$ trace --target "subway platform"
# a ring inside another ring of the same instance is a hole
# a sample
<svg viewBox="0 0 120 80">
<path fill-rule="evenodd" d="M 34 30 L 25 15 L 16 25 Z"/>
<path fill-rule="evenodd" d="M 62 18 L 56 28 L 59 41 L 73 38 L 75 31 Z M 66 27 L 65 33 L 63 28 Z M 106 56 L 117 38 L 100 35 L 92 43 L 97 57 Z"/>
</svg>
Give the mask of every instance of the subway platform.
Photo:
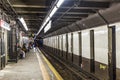
<svg viewBox="0 0 120 80">
<path fill-rule="evenodd" d="M 26 54 L 26 58 L 22 59 L 19 60 L 18 63 L 8 63 L 8 65 L 4 68 L 6 69 L 1 70 L 0 73 L 0 80 L 63 80 L 61 76 L 60 75 L 51 64 L 44 56 L 38 48 L 34 48 L 36 49 L 32 49 L 29 53 Z"/>
</svg>

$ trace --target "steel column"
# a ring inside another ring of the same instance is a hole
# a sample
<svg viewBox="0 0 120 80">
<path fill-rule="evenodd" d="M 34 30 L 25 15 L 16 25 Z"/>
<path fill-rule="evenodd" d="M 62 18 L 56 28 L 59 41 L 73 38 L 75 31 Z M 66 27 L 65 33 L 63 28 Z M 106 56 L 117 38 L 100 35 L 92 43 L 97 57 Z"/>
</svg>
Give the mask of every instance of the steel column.
<svg viewBox="0 0 120 80">
<path fill-rule="evenodd" d="M 95 71 L 95 66 L 94 55 L 95 57 L 94 50 L 94 30 L 90 30 L 90 72 L 94 73 Z"/>
<path fill-rule="evenodd" d="M 58 37 L 58 54 L 60 57 L 60 51 L 59 53 L 60 50 L 60 46 L 59 48 L 60 43 L 59 45 L 60 40 L 59 39 L 59 34 Z"/>
<path fill-rule="evenodd" d="M 63 35 L 60 36 L 62 36 L 61 40 L 61 44 L 62 52 L 62 58 L 63 56 Z"/>
<path fill-rule="evenodd" d="M 72 59 L 72 63 L 73 61 L 73 55 L 74 57 L 73 52 L 73 33 L 71 33 L 71 47 Z"/>
<path fill-rule="evenodd" d="M 82 41 L 81 32 L 78 32 L 78 35 L 79 39 L 78 37 L 79 41 L 78 39 L 79 43 L 79 66 L 81 66 L 82 62 Z"/>
<path fill-rule="evenodd" d="M 68 58 L 68 34 L 66 34 L 66 61 Z"/>
<path fill-rule="evenodd" d="M 116 37 L 115 26 L 110 26 L 112 27 L 108 27 L 108 66 L 109 68 L 108 67 L 109 75 L 109 80 L 116 80 Z"/>
</svg>

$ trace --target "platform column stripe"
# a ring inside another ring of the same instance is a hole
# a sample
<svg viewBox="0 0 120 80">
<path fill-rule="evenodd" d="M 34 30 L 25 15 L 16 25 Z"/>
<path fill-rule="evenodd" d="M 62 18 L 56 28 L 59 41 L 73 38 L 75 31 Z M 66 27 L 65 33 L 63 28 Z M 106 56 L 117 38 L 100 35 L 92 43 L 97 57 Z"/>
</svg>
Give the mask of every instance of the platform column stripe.
<svg viewBox="0 0 120 80">
<path fill-rule="evenodd" d="M 43 80 L 50 80 L 49 74 L 48 73 L 43 63 L 42 62 L 42 61 L 39 56 L 37 52 L 36 54 L 39 64 L 40 70 L 41 70 L 43 78 Z"/>
<path fill-rule="evenodd" d="M 57 80 L 63 80 L 63 78 L 61 76 L 52 65 L 47 59 L 48 58 L 44 57 L 43 53 L 42 56 L 45 61 L 54 74 L 56 76 Z M 38 49 L 41 54 L 42 52 Z"/>
<path fill-rule="evenodd" d="M 109 76 L 109 80 L 116 80 L 116 27 L 114 26 L 109 26 L 108 29 L 108 64 Z"/>
</svg>

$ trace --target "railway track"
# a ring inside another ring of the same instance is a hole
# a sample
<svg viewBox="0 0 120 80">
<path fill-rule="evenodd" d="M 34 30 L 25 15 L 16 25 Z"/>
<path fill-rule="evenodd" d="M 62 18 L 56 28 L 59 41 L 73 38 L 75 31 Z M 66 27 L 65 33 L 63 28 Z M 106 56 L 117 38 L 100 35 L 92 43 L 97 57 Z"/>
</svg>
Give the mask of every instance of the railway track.
<svg viewBox="0 0 120 80">
<path fill-rule="evenodd" d="M 69 65 L 71 64 L 63 60 L 58 57 L 57 57 L 53 55 L 49 53 L 51 52 L 44 50 L 46 49 L 41 48 L 43 49 L 40 49 L 44 55 L 48 58 L 53 65 L 58 71 L 62 76 L 64 79 L 65 80 L 99 80 L 99 79 L 92 75 L 82 70 L 78 69 L 73 65 Z"/>
</svg>

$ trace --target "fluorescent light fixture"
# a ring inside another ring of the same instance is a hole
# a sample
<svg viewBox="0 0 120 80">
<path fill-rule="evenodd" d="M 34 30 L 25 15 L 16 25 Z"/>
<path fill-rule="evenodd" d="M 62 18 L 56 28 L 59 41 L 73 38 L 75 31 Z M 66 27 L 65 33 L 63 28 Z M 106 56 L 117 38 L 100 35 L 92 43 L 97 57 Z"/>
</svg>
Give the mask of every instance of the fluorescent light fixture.
<svg viewBox="0 0 120 80">
<path fill-rule="evenodd" d="M 39 30 L 37 34 L 38 35 L 46 25 L 50 19 L 51 17 L 52 19 L 52 17 L 58 9 L 62 4 L 64 1 L 65 0 L 58 0 L 56 4 L 56 1 L 54 5 L 48 14 L 47 15 L 44 21 Z"/>
<path fill-rule="evenodd" d="M 51 27 L 51 19 L 47 25 L 46 25 L 44 29 L 44 33 L 46 33 Z"/>
<path fill-rule="evenodd" d="M 58 8 L 59 8 L 64 1 L 65 0 L 59 0 L 57 4 L 56 4 Z"/>
<path fill-rule="evenodd" d="M 49 17 L 50 15 L 50 18 L 54 15 L 58 8 L 55 6 L 52 11 L 51 10 Z"/>
<path fill-rule="evenodd" d="M 46 17 L 48 18 L 46 19 L 43 26 L 45 26 L 50 19 L 50 17 Z"/>
<path fill-rule="evenodd" d="M 28 30 L 28 28 L 23 18 L 21 17 L 22 18 L 18 18 L 24 27 L 27 32 Z"/>
</svg>

